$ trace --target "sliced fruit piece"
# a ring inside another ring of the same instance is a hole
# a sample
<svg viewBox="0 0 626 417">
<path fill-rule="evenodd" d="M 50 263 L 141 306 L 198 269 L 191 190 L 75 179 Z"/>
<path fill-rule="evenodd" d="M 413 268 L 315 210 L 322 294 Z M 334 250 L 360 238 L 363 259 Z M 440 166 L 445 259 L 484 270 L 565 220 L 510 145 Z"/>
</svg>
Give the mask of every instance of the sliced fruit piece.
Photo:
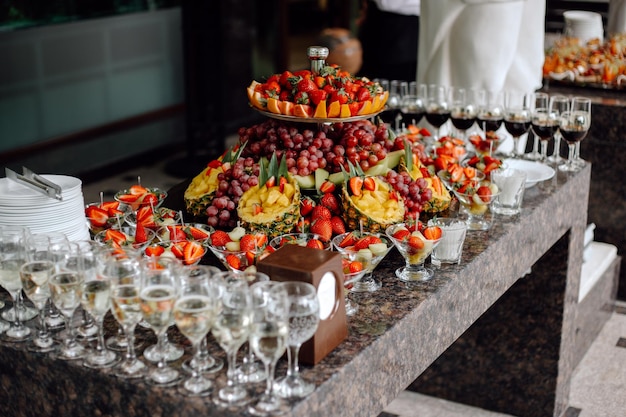
<svg viewBox="0 0 626 417">
<path fill-rule="evenodd" d="M 326 100 L 321 100 L 318 104 L 315 110 L 313 118 L 326 118 L 328 117 L 327 110 Z"/>
<path fill-rule="evenodd" d="M 271 97 L 270 96 L 267 100 L 267 110 L 271 112 L 271 113 L 280 114 L 282 113 L 281 110 L 278 99 Z"/>
<path fill-rule="evenodd" d="M 339 117 L 339 116 L 341 112 L 341 104 L 337 101 L 332 101 L 328 107 L 327 112 L 328 119 L 329 118 L 334 118 Z"/>
</svg>

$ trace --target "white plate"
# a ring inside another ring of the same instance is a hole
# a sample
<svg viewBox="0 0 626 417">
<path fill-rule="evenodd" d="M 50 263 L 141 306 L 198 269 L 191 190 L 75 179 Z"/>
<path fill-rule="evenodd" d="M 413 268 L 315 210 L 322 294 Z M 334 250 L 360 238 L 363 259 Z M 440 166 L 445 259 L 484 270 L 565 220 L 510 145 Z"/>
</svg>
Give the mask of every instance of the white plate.
<svg viewBox="0 0 626 417">
<path fill-rule="evenodd" d="M 527 172 L 526 188 L 529 188 L 535 185 L 539 182 L 551 179 L 555 174 L 555 170 L 547 165 L 538 162 L 515 159 L 506 159 L 504 162 L 508 168 L 512 168 L 521 170 Z"/>
</svg>

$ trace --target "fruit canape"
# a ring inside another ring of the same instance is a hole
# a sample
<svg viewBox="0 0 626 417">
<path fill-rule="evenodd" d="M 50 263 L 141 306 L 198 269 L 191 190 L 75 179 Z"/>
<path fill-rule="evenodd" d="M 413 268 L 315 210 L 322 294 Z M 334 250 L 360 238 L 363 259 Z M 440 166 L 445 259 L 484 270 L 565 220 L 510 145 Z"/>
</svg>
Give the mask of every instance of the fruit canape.
<svg viewBox="0 0 626 417">
<path fill-rule="evenodd" d="M 476 154 L 483 155 L 491 155 L 495 154 L 499 147 L 504 142 L 504 138 L 499 136 L 494 132 L 489 131 L 484 138 L 478 134 L 473 134 L 469 136 L 468 140 L 473 146 Z"/>
<path fill-rule="evenodd" d="M 165 241 L 179 242 L 192 240 L 203 244 L 209 242 L 210 236 L 215 230 L 214 228 L 208 225 L 199 223 L 192 223 L 188 224 L 173 224 L 160 227 L 157 231 L 157 236 L 160 240 Z"/>
<path fill-rule="evenodd" d="M 469 187 L 474 187 L 485 178 L 485 174 L 474 167 L 470 166 L 463 166 L 457 163 L 449 165 L 447 169 L 438 171 L 437 175 L 448 189 L 452 191 L 459 190 L 462 194 Z"/>
<path fill-rule="evenodd" d="M 86 206 L 85 211 L 85 215 L 88 221 L 89 229 L 94 235 L 103 230 L 113 227 L 119 227 L 123 224 L 125 216 L 130 207 L 117 201 L 105 201 L 98 203 L 91 203 Z"/>
<path fill-rule="evenodd" d="M 138 223 L 142 224 L 145 227 L 155 230 L 163 226 L 180 223 L 181 219 L 180 213 L 171 209 L 164 207 L 154 207 L 149 205 L 139 207 L 136 211 L 129 211 L 124 218 L 125 222 L 129 225 L 134 226 Z"/>
<path fill-rule="evenodd" d="M 344 300 L 347 315 L 350 316 L 354 315 L 358 310 L 358 304 L 352 303 L 349 298 L 349 294 L 353 289 L 355 284 L 358 284 L 363 277 L 367 272 L 360 261 L 356 260 L 349 260 L 342 257 L 343 286 L 344 286 Z"/>
<path fill-rule="evenodd" d="M 461 163 L 461 167 L 472 167 L 484 174 L 486 179 L 489 179 L 491 172 L 503 166 L 503 162 L 501 159 L 488 155 L 474 155 L 465 159 Z"/>
<path fill-rule="evenodd" d="M 153 230 L 146 228 L 141 225 L 137 225 L 136 227 L 124 226 L 120 228 L 112 228 L 101 231 L 94 236 L 94 240 L 117 249 L 129 247 L 138 250 L 142 250 L 156 239 L 156 234 Z"/>
<path fill-rule="evenodd" d="M 276 237 L 269 242 L 270 246 L 275 250 L 276 250 L 287 244 L 294 244 L 310 248 L 326 250 L 331 248 L 330 241 L 323 241 L 320 236 L 314 233 L 289 233 Z"/>
<path fill-rule="evenodd" d="M 427 281 L 431 279 L 433 275 L 433 271 L 424 267 L 424 262 L 441 239 L 442 233 L 442 229 L 438 226 L 425 226 L 420 222 L 411 225 L 404 223 L 390 226 L 386 229 L 386 233 L 405 260 L 406 265 L 396 270 L 396 275 L 400 280 L 408 282 L 423 281 Z"/>
<path fill-rule="evenodd" d="M 490 222 L 485 219 L 485 215 L 494 199 L 499 193 L 499 188 L 493 183 L 485 180 L 472 183 L 465 187 L 453 190 L 456 197 L 460 203 L 466 210 L 468 214 L 467 225 L 468 223 L 468 230 L 488 230 L 490 227 Z"/>
<path fill-rule="evenodd" d="M 144 255 L 150 258 L 169 257 L 179 260 L 185 265 L 194 265 L 199 263 L 206 253 L 207 251 L 206 247 L 200 242 L 193 240 L 177 240 L 175 241 L 169 240 L 149 244 L 144 250 Z"/>
</svg>

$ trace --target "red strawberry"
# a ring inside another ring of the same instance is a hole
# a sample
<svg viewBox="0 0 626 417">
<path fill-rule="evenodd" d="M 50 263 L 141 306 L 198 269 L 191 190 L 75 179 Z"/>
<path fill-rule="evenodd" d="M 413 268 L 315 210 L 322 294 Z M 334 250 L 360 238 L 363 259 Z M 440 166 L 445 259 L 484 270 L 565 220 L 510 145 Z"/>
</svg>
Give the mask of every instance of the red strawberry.
<svg viewBox="0 0 626 417">
<path fill-rule="evenodd" d="M 312 211 L 315 206 L 315 202 L 309 197 L 304 196 L 306 197 L 303 197 L 300 203 L 300 212 L 302 216 L 304 216 L 308 215 Z"/>
<path fill-rule="evenodd" d="M 318 205 L 313 208 L 311 215 L 312 220 L 322 219 L 329 220 L 332 218 L 332 214 L 330 210 L 326 207 L 321 205 Z"/>
<path fill-rule="evenodd" d="M 306 243 L 306 247 L 317 249 L 324 249 L 324 245 L 320 240 L 316 239 L 311 239 Z"/>
<path fill-rule="evenodd" d="M 427 226 L 422 232 L 425 238 L 429 240 L 438 240 L 442 235 L 442 231 L 440 227 L 438 226 Z"/>
<path fill-rule="evenodd" d="M 336 185 L 332 182 L 329 180 L 325 180 L 320 186 L 320 192 L 324 194 L 331 193 L 336 189 Z"/>
<path fill-rule="evenodd" d="M 184 242 L 188 240 L 185 232 L 180 225 L 173 225 L 167 227 L 170 233 L 170 240 L 176 242 Z"/>
<path fill-rule="evenodd" d="M 476 192 L 483 202 L 488 203 L 490 202 L 492 194 L 491 189 L 487 186 L 480 186 L 477 190 Z"/>
<path fill-rule="evenodd" d="M 225 259 L 226 259 L 227 264 L 232 268 L 236 270 L 240 270 L 242 267 L 242 263 L 240 258 L 236 255 L 232 254 L 228 254 Z"/>
<path fill-rule="evenodd" d="M 174 243 L 170 248 L 171 251 L 174 256 L 178 259 L 184 259 L 184 243 Z"/>
<path fill-rule="evenodd" d="M 142 206 L 146 206 L 155 207 L 158 203 L 158 197 L 153 193 L 146 193 L 148 194 L 144 194 L 144 196 L 139 198 L 138 201 L 141 200 L 141 202 Z"/>
<path fill-rule="evenodd" d="M 284 188 L 288 181 L 285 177 L 280 177 L 279 180 L 279 189 L 281 193 L 284 192 Z"/>
<path fill-rule="evenodd" d="M 331 219 L 331 223 L 333 232 L 335 235 L 339 235 L 345 233 L 346 231 L 345 224 L 342 218 L 338 216 L 333 216 Z"/>
<path fill-rule="evenodd" d="M 310 229 L 311 232 L 319 235 L 321 240 L 326 242 L 331 240 L 333 232 L 332 228 L 332 224 L 330 219 L 319 218 L 312 223 Z"/>
<path fill-rule="evenodd" d="M 376 189 L 376 182 L 374 178 L 372 177 L 365 177 L 363 181 L 363 188 L 370 191 L 375 191 Z"/>
<path fill-rule="evenodd" d="M 211 239 L 211 243 L 215 246 L 225 246 L 226 244 L 227 243 L 231 241 L 231 239 L 227 232 L 220 230 L 216 230 L 216 231 L 212 233 L 210 237 Z"/>
<path fill-rule="evenodd" d="M 339 244 L 339 247 L 344 248 L 354 245 L 357 239 L 354 233 L 352 232 L 351 232 L 347 234 L 346 235 Z"/>
<path fill-rule="evenodd" d="M 115 229 L 108 229 L 105 233 L 105 241 L 115 244 L 119 246 L 123 245 L 127 241 L 127 237 L 122 231 Z"/>
<path fill-rule="evenodd" d="M 189 265 L 193 264 L 200 260 L 205 254 L 205 250 L 199 242 L 193 241 L 188 241 L 184 247 L 184 253 L 183 260 L 184 264 Z"/>
<path fill-rule="evenodd" d="M 351 261 L 348 267 L 350 273 L 356 273 L 361 271 L 364 269 L 363 266 L 362 262 L 358 261 Z"/>
<path fill-rule="evenodd" d="M 163 254 L 165 250 L 162 246 L 158 245 L 149 245 L 145 250 L 145 255 L 149 257 L 157 257 Z"/>
<path fill-rule="evenodd" d="M 137 224 L 141 224 L 145 227 L 150 228 L 156 228 L 156 224 L 154 220 L 154 212 L 152 206 L 143 206 L 138 209 L 136 213 L 136 218 Z"/>
<path fill-rule="evenodd" d="M 393 235 L 394 238 L 401 241 L 407 238 L 411 233 L 409 230 L 405 229 L 398 229 Z"/>
<path fill-rule="evenodd" d="M 254 251 L 257 249 L 256 242 L 254 236 L 250 234 L 245 234 L 240 240 L 240 250 L 243 251 Z"/>
<path fill-rule="evenodd" d="M 129 189 L 129 193 L 136 196 L 140 196 L 145 194 L 149 192 L 148 189 L 138 184 L 134 184 L 136 185 L 132 185 Z"/>
<path fill-rule="evenodd" d="M 373 236 L 366 236 L 359 238 L 354 244 L 354 249 L 357 251 L 363 249 L 368 248 L 371 243 L 373 243 L 372 240 Z"/>
<path fill-rule="evenodd" d="M 147 242 L 147 234 L 146 230 L 144 226 L 140 224 L 136 224 L 135 235 L 135 243 L 143 243 Z"/>
<path fill-rule="evenodd" d="M 328 193 L 323 195 L 320 199 L 319 203 L 323 206 L 328 208 L 331 212 L 335 214 L 339 213 L 340 209 L 340 204 L 338 199 L 336 195 L 331 193 Z"/>
<path fill-rule="evenodd" d="M 188 233 L 196 240 L 204 240 L 208 238 L 209 234 L 205 231 L 197 227 L 190 226 L 188 229 Z"/>
<path fill-rule="evenodd" d="M 108 212 L 105 210 L 96 206 L 88 206 L 85 210 L 86 217 L 88 218 L 92 226 L 97 227 L 102 227 L 106 225 L 109 218 Z"/>
<path fill-rule="evenodd" d="M 415 249 L 420 250 L 425 246 L 424 242 L 419 236 L 410 235 L 408 241 L 409 246 Z"/>
<path fill-rule="evenodd" d="M 263 233 L 256 233 L 255 232 L 254 237 L 256 243 L 256 247 L 258 248 L 262 248 L 266 245 L 268 240 L 267 236 Z"/>
<path fill-rule="evenodd" d="M 116 197 L 118 200 L 124 203 L 130 204 L 136 202 L 139 196 L 130 194 L 123 194 Z"/>
<path fill-rule="evenodd" d="M 362 192 L 363 184 L 363 178 L 356 176 L 358 177 L 353 177 L 349 179 L 349 183 L 348 183 L 350 190 L 354 196 L 360 196 Z"/>
</svg>

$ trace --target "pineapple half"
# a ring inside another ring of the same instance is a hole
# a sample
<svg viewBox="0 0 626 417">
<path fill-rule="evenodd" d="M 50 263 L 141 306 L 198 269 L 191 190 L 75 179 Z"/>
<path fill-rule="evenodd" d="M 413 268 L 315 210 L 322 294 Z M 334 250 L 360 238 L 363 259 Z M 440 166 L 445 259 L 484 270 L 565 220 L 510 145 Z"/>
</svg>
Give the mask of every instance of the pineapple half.
<svg viewBox="0 0 626 417">
<path fill-rule="evenodd" d="M 246 144 L 241 145 L 237 144 L 217 159 L 210 162 L 204 170 L 193 178 L 190 184 L 185 191 L 183 196 L 187 212 L 194 216 L 206 216 L 206 209 L 210 206 L 212 202 L 219 184 L 218 174 L 222 173 L 234 163 L 238 159 Z"/>
<path fill-rule="evenodd" d="M 237 212 L 241 226 L 251 231 L 258 231 L 266 234 L 269 239 L 292 232 L 300 218 L 300 188 L 296 179 L 287 173 L 286 161 L 283 157 L 279 168 L 276 163 L 276 155 L 274 153 L 267 169 L 264 160 L 260 162 L 259 184 L 247 190 L 241 197 L 238 203 Z"/>
<path fill-rule="evenodd" d="M 404 201 L 386 180 L 378 176 L 370 176 L 360 177 L 352 177 L 344 183 L 342 190 L 343 217 L 347 230 L 361 230 L 373 233 L 384 233 L 385 229 L 390 225 L 403 222 L 405 213 Z"/>
<path fill-rule="evenodd" d="M 440 179 L 435 175 L 431 175 L 427 168 L 422 164 L 417 155 L 410 150 L 411 148 L 405 144 L 405 154 L 401 159 L 399 165 L 399 170 L 408 172 L 411 177 L 414 181 L 420 178 L 424 178 L 428 187 L 431 191 L 432 195 L 428 202 L 423 205 L 422 212 L 429 214 L 434 214 L 442 212 L 448 209 L 452 201 L 452 197 L 446 187 L 442 184 Z M 410 158 L 411 162 L 407 163 Z"/>
</svg>

